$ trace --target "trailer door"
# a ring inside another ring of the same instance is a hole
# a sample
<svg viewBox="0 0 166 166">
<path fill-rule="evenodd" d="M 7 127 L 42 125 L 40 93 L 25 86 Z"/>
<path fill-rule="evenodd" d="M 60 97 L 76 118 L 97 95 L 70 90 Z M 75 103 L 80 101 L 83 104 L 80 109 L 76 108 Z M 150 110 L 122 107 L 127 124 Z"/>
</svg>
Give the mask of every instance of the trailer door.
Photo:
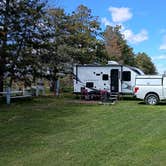
<svg viewBox="0 0 166 166">
<path fill-rule="evenodd" d="M 114 93 L 119 92 L 119 69 L 112 69 L 111 72 L 111 79 L 109 80 L 111 80 L 110 84 L 110 88 L 111 92 L 112 92 Z"/>
</svg>

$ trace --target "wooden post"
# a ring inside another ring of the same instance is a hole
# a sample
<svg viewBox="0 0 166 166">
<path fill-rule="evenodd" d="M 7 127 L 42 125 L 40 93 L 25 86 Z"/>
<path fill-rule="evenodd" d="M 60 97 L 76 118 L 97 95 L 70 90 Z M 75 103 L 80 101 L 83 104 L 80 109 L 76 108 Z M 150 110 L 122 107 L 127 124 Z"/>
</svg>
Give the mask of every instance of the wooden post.
<svg viewBox="0 0 166 166">
<path fill-rule="evenodd" d="M 7 91 L 6 96 L 6 104 L 8 104 L 8 106 L 11 102 L 11 92 L 10 87 L 8 87 L 6 93 Z"/>
<path fill-rule="evenodd" d="M 39 96 L 39 88 L 37 84 L 36 89 L 36 96 Z"/>
<path fill-rule="evenodd" d="M 23 90 L 22 94 L 24 97 L 25 93 L 25 88 L 23 86 L 23 89 L 22 92 Z"/>
</svg>

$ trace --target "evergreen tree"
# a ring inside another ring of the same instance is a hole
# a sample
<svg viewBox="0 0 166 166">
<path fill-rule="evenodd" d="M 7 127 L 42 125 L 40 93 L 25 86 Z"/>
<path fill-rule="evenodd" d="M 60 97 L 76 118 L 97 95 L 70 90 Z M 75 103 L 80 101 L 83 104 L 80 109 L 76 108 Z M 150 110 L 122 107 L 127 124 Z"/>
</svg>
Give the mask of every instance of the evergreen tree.
<svg viewBox="0 0 166 166">
<path fill-rule="evenodd" d="M 91 10 L 86 7 L 87 6 L 80 5 L 72 14 L 70 17 L 70 26 L 69 30 L 71 35 L 70 34 L 69 42 L 70 40 L 70 45 L 72 45 L 73 49 L 73 58 L 75 62 L 78 62 L 83 64 L 86 63 L 90 63 L 96 60 L 96 52 L 99 46 L 99 40 L 97 40 L 98 31 L 100 30 L 100 25 L 98 21 L 98 17 L 92 16 Z"/>
<path fill-rule="evenodd" d="M 144 53 L 139 53 L 136 55 L 135 62 L 136 66 L 142 70 L 142 72 L 143 70 L 145 74 L 155 74 L 157 73 L 156 68 L 151 59 L 147 54 L 143 52 Z"/>
<path fill-rule="evenodd" d="M 1 62 L 0 71 L 0 91 L 4 90 L 3 89 L 3 81 L 5 77 L 10 77 L 10 85 L 13 79 L 20 79 L 27 80 L 32 72 L 32 68 L 34 63 L 38 62 L 39 57 L 35 53 L 35 49 L 40 47 L 44 43 L 43 38 L 43 27 L 44 21 L 43 19 L 45 3 L 41 2 L 38 0 L 25 0 L 27 1 L 19 0 L 2 0 L 0 3 L 0 35 L 0 64 Z"/>
</svg>

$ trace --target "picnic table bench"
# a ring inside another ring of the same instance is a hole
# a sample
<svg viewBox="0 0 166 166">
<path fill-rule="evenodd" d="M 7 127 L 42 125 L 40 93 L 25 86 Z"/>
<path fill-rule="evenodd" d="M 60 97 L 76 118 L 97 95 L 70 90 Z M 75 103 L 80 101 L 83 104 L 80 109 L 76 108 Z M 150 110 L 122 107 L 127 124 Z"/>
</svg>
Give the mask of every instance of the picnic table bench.
<svg viewBox="0 0 166 166">
<path fill-rule="evenodd" d="M 18 90 L 20 91 L 11 91 L 10 88 L 9 89 L 8 87 L 6 92 L 0 92 L 0 94 L 5 95 L 6 99 L 6 103 L 9 104 L 11 103 L 11 99 L 24 98 L 32 97 L 32 94 L 29 92 L 25 90 L 20 90 L 22 91 Z"/>
</svg>

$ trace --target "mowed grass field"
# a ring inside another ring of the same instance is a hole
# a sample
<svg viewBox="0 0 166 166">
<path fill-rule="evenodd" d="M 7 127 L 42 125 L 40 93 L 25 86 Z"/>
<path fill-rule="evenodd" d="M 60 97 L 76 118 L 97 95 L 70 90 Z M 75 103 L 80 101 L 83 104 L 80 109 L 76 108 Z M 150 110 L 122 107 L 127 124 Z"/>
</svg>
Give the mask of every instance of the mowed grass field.
<svg viewBox="0 0 166 166">
<path fill-rule="evenodd" d="M 166 166 L 166 104 L 162 104 L 154 106 L 149 106 L 144 104 L 139 101 L 125 100 L 120 101 L 113 105 L 83 104 L 77 104 L 66 98 L 42 97 L 44 98 L 35 98 L 29 101 L 24 101 L 14 102 L 9 106 L 2 104 L 0 106 L 0 165 L 5 166 L 60 166 L 133 166 L 142 166 L 146 165 L 159 166 Z"/>
</svg>

